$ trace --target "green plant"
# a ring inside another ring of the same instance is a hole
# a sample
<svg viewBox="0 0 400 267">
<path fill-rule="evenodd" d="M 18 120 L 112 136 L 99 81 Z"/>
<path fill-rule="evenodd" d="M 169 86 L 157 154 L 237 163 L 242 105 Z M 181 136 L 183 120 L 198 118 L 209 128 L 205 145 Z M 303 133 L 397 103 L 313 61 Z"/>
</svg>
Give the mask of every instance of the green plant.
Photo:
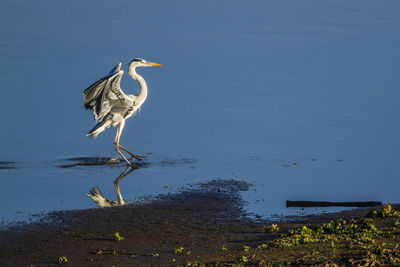
<svg viewBox="0 0 400 267">
<path fill-rule="evenodd" d="M 58 263 L 61 264 L 63 264 L 68 263 L 68 259 L 64 256 L 60 256 L 58 259 Z"/>
<path fill-rule="evenodd" d="M 275 233 L 279 231 L 279 228 L 277 224 L 272 224 L 268 226 L 263 227 L 265 228 L 263 229 L 268 233 Z"/>
<path fill-rule="evenodd" d="M 114 240 L 116 241 L 120 241 L 126 239 L 120 235 L 119 232 L 116 232 L 114 236 Z"/>
<path fill-rule="evenodd" d="M 175 255 L 176 254 L 182 253 L 184 249 L 185 248 L 181 247 L 174 250 Z"/>
<path fill-rule="evenodd" d="M 243 255 L 239 258 L 239 261 L 244 262 L 248 262 L 249 261 L 247 257 Z"/>
<path fill-rule="evenodd" d="M 264 242 L 263 244 L 262 244 L 256 247 L 259 249 L 264 249 L 268 247 Z"/>
</svg>

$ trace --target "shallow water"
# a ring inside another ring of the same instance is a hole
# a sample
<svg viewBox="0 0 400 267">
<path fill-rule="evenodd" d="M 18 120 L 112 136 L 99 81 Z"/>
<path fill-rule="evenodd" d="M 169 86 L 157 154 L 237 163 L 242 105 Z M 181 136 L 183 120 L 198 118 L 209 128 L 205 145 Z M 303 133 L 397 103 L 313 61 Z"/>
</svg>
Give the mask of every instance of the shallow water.
<svg viewBox="0 0 400 267">
<path fill-rule="evenodd" d="M 127 122 L 120 143 L 138 154 L 147 154 L 149 166 L 135 171 L 120 182 L 124 198 L 134 200 L 144 196 L 177 191 L 183 186 L 217 178 L 235 179 L 254 183 L 252 189 L 243 193 L 249 211 L 265 217 L 320 212 L 334 209 L 285 209 L 285 200 L 366 201 L 400 202 L 399 188 L 400 120 L 400 95 L 398 70 L 400 66 L 400 3 L 396 1 L 343 1 L 327 2 L 294 0 L 254 2 L 230 1 L 204 1 L 196 3 L 181 1 L 156 2 L 122 1 L 71 1 L 63 3 L 48 1 L 2 1 L 0 11 L 0 64 L 3 101 L 0 110 L 3 115 L 0 136 L 0 217 L 8 219 L 42 211 L 95 207 L 85 193 L 96 184 L 108 198 L 115 198 L 113 182 L 125 167 L 89 166 L 58 167 L 70 163 L 68 159 L 76 157 L 116 157 L 112 142 L 116 130 L 110 129 L 94 141 L 84 135 L 95 125 L 91 114 L 82 107 L 82 90 L 106 73 L 117 63 L 140 57 L 163 64 L 163 68 L 147 68 L 138 71 L 146 78 L 150 90 L 148 98 L 139 115 Z M 125 92 L 137 92 L 137 84 L 126 75 L 120 84 Z"/>
</svg>

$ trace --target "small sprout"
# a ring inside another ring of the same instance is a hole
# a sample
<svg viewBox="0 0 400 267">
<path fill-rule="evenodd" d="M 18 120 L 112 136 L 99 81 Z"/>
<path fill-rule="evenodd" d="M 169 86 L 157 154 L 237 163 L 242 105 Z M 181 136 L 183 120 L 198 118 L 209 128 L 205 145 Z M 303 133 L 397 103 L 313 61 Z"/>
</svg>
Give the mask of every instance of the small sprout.
<svg viewBox="0 0 400 267">
<path fill-rule="evenodd" d="M 267 233 L 275 233 L 279 231 L 279 228 L 277 224 L 271 224 L 273 225 L 265 226 L 264 228 Z"/>
<path fill-rule="evenodd" d="M 239 261 L 246 262 L 248 262 L 248 260 L 246 256 L 242 255 L 239 259 Z"/>
<path fill-rule="evenodd" d="M 159 254 L 157 253 L 153 253 L 152 256 L 155 257 L 159 257 Z"/>
<path fill-rule="evenodd" d="M 68 263 L 68 259 L 64 256 L 60 256 L 58 259 L 58 263 L 61 264 L 63 264 Z"/>
<path fill-rule="evenodd" d="M 250 250 L 250 247 L 248 246 L 243 246 L 243 250 L 246 252 Z"/>
<path fill-rule="evenodd" d="M 120 241 L 126 239 L 120 235 L 119 232 L 116 232 L 114 237 L 115 241 Z"/>
<path fill-rule="evenodd" d="M 222 246 L 221 250 L 223 251 L 227 251 L 228 249 L 224 246 Z"/>
<path fill-rule="evenodd" d="M 267 248 L 267 245 L 264 243 L 256 247 L 259 249 L 263 249 Z"/>
<path fill-rule="evenodd" d="M 174 257 L 172 260 L 174 263 L 176 261 Z"/>
<path fill-rule="evenodd" d="M 175 254 L 182 253 L 184 249 L 185 248 L 181 247 L 174 250 L 174 252 Z"/>
<path fill-rule="evenodd" d="M 191 251 L 189 251 L 185 254 L 189 256 L 190 254 L 191 256 Z"/>
</svg>

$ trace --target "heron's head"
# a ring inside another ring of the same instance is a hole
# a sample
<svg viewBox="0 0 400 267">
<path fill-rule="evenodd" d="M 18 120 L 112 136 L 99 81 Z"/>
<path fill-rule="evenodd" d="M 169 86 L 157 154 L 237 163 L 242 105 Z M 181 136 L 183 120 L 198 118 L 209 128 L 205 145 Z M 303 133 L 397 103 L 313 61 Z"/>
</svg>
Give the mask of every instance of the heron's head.
<svg viewBox="0 0 400 267">
<path fill-rule="evenodd" d="M 158 66 L 162 66 L 162 65 L 157 63 L 151 62 L 149 62 L 143 59 L 139 58 L 136 58 L 132 60 L 129 65 L 129 68 L 134 67 L 143 67 Z"/>
</svg>

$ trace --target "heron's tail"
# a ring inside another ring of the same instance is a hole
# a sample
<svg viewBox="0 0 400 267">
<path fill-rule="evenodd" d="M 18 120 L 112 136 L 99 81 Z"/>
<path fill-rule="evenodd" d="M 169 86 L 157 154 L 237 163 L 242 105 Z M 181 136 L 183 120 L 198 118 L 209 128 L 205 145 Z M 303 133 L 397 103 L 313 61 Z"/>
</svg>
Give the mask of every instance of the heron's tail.
<svg viewBox="0 0 400 267">
<path fill-rule="evenodd" d="M 107 117 L 100 122 L 91 130 L 87 133 L 87 137 L 88 136 L 95 139 L 96 138 L 97 138 L 100 133 L 111 126 L 111 121 L 107 120 Z"/>
</svg>

